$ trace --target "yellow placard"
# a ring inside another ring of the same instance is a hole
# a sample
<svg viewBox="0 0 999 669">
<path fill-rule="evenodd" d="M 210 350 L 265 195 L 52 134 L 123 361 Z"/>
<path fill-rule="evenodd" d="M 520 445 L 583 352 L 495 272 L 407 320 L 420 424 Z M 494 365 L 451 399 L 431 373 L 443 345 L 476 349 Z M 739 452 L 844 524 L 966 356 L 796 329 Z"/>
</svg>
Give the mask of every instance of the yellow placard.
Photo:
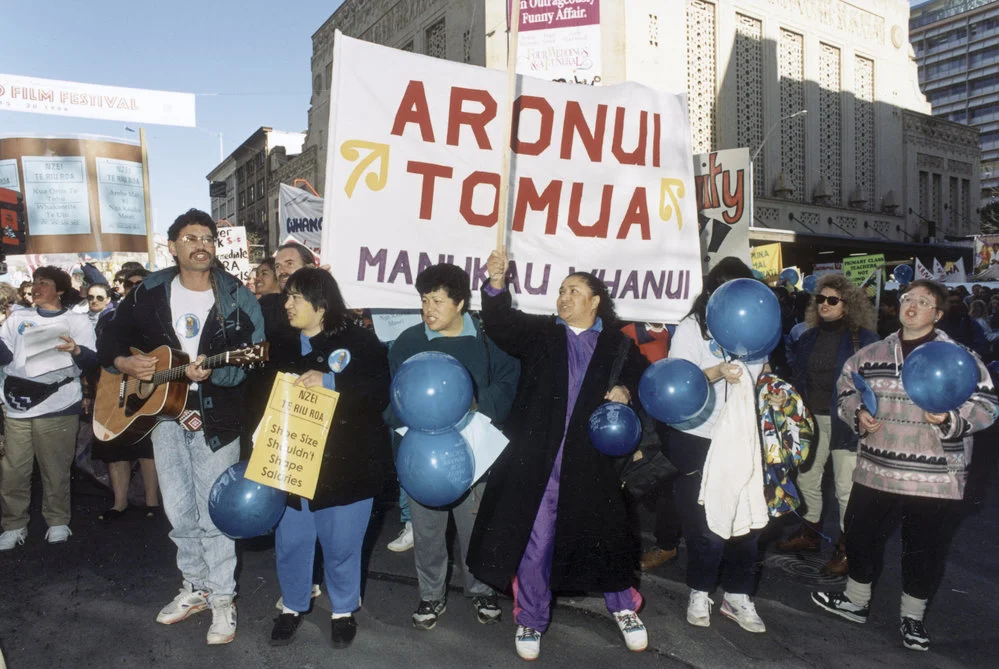
<svg viewBox="0 0 999 669">
<path fill-rule="evenodd" d="M 750 251 L 751 255 L 752 268 L 762 273 L 766 282 L 772 282 L 778 279 L 780 272 L 783 267 L 782 260 L 782 248 L 780 243 L 771 243 L 752 247 Z"/>
<path fill-rule="evenodd" d="M 253 449 L 245 475 L 247 479 L 311 499 L 314 495 L 327 437 L 340 393 L 320 387 L 307 388 L 294 385 L 297 376 L 279 372 L 272 388 L 265 412 L 255 435 Z"/>
</svg>

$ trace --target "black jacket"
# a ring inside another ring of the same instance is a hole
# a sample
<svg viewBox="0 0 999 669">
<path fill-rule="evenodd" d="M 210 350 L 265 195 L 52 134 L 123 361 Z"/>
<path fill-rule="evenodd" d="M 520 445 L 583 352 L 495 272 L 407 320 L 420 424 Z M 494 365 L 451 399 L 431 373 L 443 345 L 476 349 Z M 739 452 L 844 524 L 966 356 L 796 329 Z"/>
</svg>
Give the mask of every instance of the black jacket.
<svg viewBox="0 0 999 669">
<path fill-rule="evenodd" d="M 372 332 L 350 322 L 337 332 L 325 332 L 309 339 L 312 351 L 286 367 L 286 371 L 301 373 L 310 370 L 329 372 L 328 355 L 339 348 L 350 352 L 350 361 L 342 371 L 336 374 L 336 390 L 340 395 L 326 443 L 315 494 L 309 505 L 313 510 L 351 503 L 373 497 L 381 491 L 385 472 L 391 465 L 391 449 L 389 432 L 382 415 L 389 402 L 390 379 L 386 349 Z M 289 495 L 289 505 L 300 509 L 300 497 Z"/>
<path fill-rule="evenodd" d="M 511 441 L 492 467 L 476 520 L 466 561 L 473 575 L 497 587 L 505 588 L 515 574 L 526 547 L 560 445 L 565 438 L 550 582 L 552 589 L 616 592 L 635 585 L 634 571 L 638 562 L 638 542 L 631 530 L 615 459 L 598 451 L 589 440 L 588 423 L 592 412 L 603 403 L 624 333 L 609 325 L 600 333 L 567 428 L 565 419 L 568 402 L 568 362 L 566 328 L 553 317 L 527 316 L 511 308 L 511 295 L 506 291 L 494 297 L 483 291 L 481 313 L 486 332 L 500 348 L 521 361 L 520 384 L 503 431 Z M 631 340 L 619 381 L 637 401 L 639 379 L 649 364 Z"/>
<path fill-rule="evenodd" d="M 131 355 L 130 346 L 148 352 L 164 344 L 180 351 L 181 346 L 173 326 L 170 304 L 170 286 L 180 270 L 174 267 L 154 272 L 132 290 L 119 304 L 111 321 L 106 324 L 98 341 L 98 363 L 114 371 L 114 358 Z M 215 302 L 208 315 L 199 343 L 199 354 L 213 355 L 263 341 L 264 329 L 260 309 L 252 293 L 229 274 L 219 269 L 213 269 L 211 276 L 215 294 Z M 239 367 L 226 366 L 215 369 L 209 379 L 201 384 L 188 400 L 187 408 L 201 410 L 207 444 L 214 452 L 239 437 L 245 411 L 244 383 L 247 373 Z"/>
</svg>

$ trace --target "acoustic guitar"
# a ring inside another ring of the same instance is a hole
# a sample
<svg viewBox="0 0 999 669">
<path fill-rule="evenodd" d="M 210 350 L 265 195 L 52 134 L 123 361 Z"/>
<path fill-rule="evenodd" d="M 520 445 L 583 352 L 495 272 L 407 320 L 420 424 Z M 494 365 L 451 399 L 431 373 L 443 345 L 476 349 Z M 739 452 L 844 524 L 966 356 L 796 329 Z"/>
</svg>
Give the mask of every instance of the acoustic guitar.
<svg viewBox="0 0 999 669">
<path fill-rule="evenodd" d="M 190 383 L 184 372 L 190 360 L 187 354 L 164 345 L 148 353 L 132 348 L 132 354 L 152 356 L 157 359 L 155 372 L 148 382 L 126 375 L 102 370 L 96 391 L 93 412 L 93 430 L 95 438 L 114 445 L 132 445 L 151 432 L 158 422 L 177 419 L 185 409 Z M 263 342 L 256 345 L 229 351 L 208 357 L 201 366 L 205 370 L 229 365 L 239 366 L 263 363 L 268 360 L 269 342 Z"/>
</svg>

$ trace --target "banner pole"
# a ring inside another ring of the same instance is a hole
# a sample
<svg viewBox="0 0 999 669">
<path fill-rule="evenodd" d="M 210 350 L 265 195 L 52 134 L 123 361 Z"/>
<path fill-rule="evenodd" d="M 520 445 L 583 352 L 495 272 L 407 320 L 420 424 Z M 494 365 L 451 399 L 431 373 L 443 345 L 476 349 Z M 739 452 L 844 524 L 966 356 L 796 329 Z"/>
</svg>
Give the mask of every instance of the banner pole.
<svg viewBox="0 0 999 669">
<path fill-rule="evenodd" d="M 147 229 L 147 244 L 148 262 L 149 270 L 152 271 L 155 265 L 155 247 L 151 206 L 147 147 L 144 127 L 139 127 L 139 134 L 142 170 L 145 217 Z"/>
<path fill-rule="evenodd" d="M 501 173 L 499 192 L 496 249 L 502 251 L 505 246 L 505 235 L 508 223 L 509 211 L 508 202 L 510 190 L 510 165 L 512 157 L 511 145 L 514 108 L 514 102 L 516 91 L 516 77 L 520 12 L 520 0 L 510 0 L 510 5 L 507 62 L 507 92 L 504 134 Z"/>
</svg>

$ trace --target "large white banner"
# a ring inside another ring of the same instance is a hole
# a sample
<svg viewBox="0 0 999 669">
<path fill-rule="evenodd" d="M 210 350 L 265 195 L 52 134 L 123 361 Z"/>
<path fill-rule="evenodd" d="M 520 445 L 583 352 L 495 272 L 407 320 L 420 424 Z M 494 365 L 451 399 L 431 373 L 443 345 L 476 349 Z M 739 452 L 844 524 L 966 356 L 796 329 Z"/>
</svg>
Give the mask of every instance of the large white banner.
<svg viewBox="0 0 999 669">
<path fill-rule="evenodd" d="M 706 274 L 720 259 L 730 256 L 738 258 L 750 266 L 749 227 L 749 210 L 751 182 L 749 178 L 750 164 L 748 147 L 694 155 L 694 175 L 696 186 L 703 269 Z"/>
<path fill-rule="evenodd" d="M 286 184 L 280 184 L 279 191 L 279 243 L 282 244 L 290 240 L 303 244 L 315 253 L 321 253 L 321 241 L 323 217 L 323 199 L 303 189 L 296 188 Z"/>
<path fill-rule="evenodd" d="M 479 287 L 488 280 L 484 262 L 496 244 L 506 72 L 449 62 L 362 42 L 336 33 L 322 249 L 351 307 L 414 308 L 419 302 L 412 283 L 423 267 L 447 261 L 464 267 L 472 277 L 473 307 L 477 307 Z M 683 317 L 701 289 L 700 251 L 688 121 L 684 98 L 630 83 L 606 87 L 572 86 L 518 76 L 511 173 L 512 229 L 506 232 L 515 305 L 532 313 L 553 313 L 560 282 L 571 270 L 592 271 L 609 286 L 621 318 L 674 323 Z"/>
<path fill-rule="evenodd" d="M 158 124 L 195 127 L 195 94 L 108 86 L 5 74 L 0 74 L 0 110 L 25 112 L 139 123 Z"/>
</svg>

